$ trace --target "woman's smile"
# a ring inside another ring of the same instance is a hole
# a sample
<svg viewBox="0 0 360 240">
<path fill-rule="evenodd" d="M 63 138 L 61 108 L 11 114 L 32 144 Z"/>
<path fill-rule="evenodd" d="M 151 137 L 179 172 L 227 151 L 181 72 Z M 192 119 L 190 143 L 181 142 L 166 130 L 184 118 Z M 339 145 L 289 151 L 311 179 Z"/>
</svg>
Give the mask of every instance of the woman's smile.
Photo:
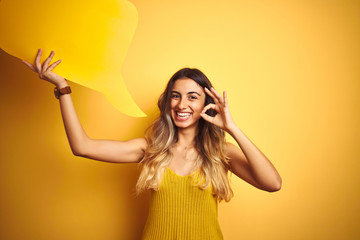
<svg viewBox="0 0 360 240">
<path fill-rule="evenodd" d="M 191 115 L 191 113 L 187 112 L 176 112 L 176 120 L 181 121 L 185 121 L 189 119 Z"/>
</svg>

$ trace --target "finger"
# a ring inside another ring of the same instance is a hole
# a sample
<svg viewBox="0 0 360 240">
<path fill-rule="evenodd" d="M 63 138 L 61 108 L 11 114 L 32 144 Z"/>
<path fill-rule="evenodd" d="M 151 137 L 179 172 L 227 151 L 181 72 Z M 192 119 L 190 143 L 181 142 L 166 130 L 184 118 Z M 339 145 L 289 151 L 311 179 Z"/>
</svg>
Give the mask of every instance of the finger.
<svg viewBox="0 0 360 240">
<path fill-rule="evenodd" d="M 220 102 L 218 100 L 211 91 L 207 88 L 205 88 L 206 93 L 211 97 L 213 98 L 211 99 L 213 99 L 215 103 L 216 103 Z"/>
<path fill-rule="evenodd" d="M 40 63 L 42 51 L 41 47 L 38 51 L 37 55 L 35 59 L 35 64 L 36 68 L 39 73 L 41 72 L 41 63 Z"/>
<path fill-rule="evenodd" d="M 48 69 L 46 70 L 48 71 L 52 71 L 61 61 L 61 59 L 59 59 L 59 60 L 50 65 Z"/>
<path fill-rule="evenodd" d="M 212 117 L 204 113 L 202 113 L 200 114 L 203 119 L 211 123 L 213 122 L 214 117 Z"/>
<path fill-rule="evenodd" d="M 202 113 L 206 113 L 207 110 L 212 109 L 216 110 L 216 105 L 211 103 L 207 105 L 207 107 L 206 105 L 202 111 Z"/>
<path fill-rule="evenodd" d="M 31 64 L 25 61 L 26 60 L 21 60 L 24 64 L 28 66 L 31 70 L 36 71 L 35 67 Z"/>
<path fill-rule="evenodd" d="M 54 51 L 51 51 L 51 52 L 48 58 L 47 58 L 43 64 L 43 71 L 47 71 L 46 70 L 48 67 L 48 65 L 51 61 L 54 55 Z"/>
<path fill-rule="evenodd" d="M 212 93 L 213 93 L 220 103 L 223 103 L 223 99 L 221 95 L 212 87 L 211 89 Z"/>
<path fill-rule="evenodd" d="M 224 103 L 226 108 L 228 105 L 227 94 L 225 90 L 223 93 Z"/>
</svg>

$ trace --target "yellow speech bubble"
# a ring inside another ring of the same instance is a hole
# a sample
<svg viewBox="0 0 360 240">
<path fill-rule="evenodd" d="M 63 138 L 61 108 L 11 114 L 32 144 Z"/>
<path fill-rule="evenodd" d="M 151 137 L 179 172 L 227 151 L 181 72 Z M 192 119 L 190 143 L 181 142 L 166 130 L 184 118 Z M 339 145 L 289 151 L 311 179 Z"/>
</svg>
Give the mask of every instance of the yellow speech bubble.
<svg viewBox="0 0 360 240">
<path fill-rule="evenodd" d="M 43 61 L 53 49 L 56 53 L 54 60 L 61 58 L 63 63 L 56 67 L 55 72 L 76 83 L 103 93 L 107 98 L 117 109 L 126 114 L 138 117 L 146 116 L 136 104 L 130 95 L 122 78 L 121 67 L 135 31 L 138 19 L 136 7 L 126 0 L 104 0 L 100 1 L 90 0 L 74 0 L 53 1 L 37 0 L 33 1 L 21 0 L 1 0 L 0 5 L 0 47 L 9 54 L 33 63 L 38 49 L 43 48 Z"/>
</svg>

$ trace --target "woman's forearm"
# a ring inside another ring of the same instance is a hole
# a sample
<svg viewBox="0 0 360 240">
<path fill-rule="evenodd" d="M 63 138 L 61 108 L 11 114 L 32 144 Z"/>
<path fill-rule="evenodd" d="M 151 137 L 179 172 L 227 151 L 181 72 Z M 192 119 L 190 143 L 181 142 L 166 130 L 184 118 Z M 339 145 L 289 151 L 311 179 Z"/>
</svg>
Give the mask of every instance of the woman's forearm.
<svg viewBox="0 0 360 240">
<path fill-rule="evenodd" d="M 232 137 L 234 138 L 245 155 L 247 159 L 252 172 L 254 176 L 258 183 L 267 188 L 275 190 L 279 190 L 281 188 L 282 180 L 279 174 L 268 158 L 263 154 L 237 126 L 233 126 L 229 132 Z"/>
<path fill-rule="evenodd" d="M 84 130 L 79 120 L 72 101 L 70 94 L 65 94 L 59 96 L 60 106 L 61 112 L 64 125 L 68 140 L 73 154 L 78 156 L 83 154 L 85 143 L 89 139 Z M 65 79 L 56 85 L 58 89 L 68 86 L 67 82 Z"/>
</svg>

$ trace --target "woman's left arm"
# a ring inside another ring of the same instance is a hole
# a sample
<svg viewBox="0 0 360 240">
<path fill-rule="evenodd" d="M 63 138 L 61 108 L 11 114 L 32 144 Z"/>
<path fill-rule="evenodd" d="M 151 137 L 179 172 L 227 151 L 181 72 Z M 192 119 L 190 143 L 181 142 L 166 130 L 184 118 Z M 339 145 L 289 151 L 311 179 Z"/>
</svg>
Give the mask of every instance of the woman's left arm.
<svg viewBox="0 0 360 240">
<path fill-rule="evenodd" d="M 230 160 L 230 164 L 234 173 L 242 179 L 260 189 L 271 192 L 280 190 L 282 184 L 282 180 L 278 172 L 269 160 L 247 137 L 233 121 L 228 106 L 226 92 L 222 96 L 212 87 L 211 91 L 205 88 L 206 93 L 212 97 L 215 103 L 216 104 L 208 104 L 202 111 L 201 115 L 205 120 L 214 124 L 230 134 L 235 140 L 240 148 L 240 149 L 232 144 L 226 144 L 226 153 Z M 211 117 L 205 113 L 208 109 L 214 109 L 217 113 L 215 117 Z"/>
</svg>

